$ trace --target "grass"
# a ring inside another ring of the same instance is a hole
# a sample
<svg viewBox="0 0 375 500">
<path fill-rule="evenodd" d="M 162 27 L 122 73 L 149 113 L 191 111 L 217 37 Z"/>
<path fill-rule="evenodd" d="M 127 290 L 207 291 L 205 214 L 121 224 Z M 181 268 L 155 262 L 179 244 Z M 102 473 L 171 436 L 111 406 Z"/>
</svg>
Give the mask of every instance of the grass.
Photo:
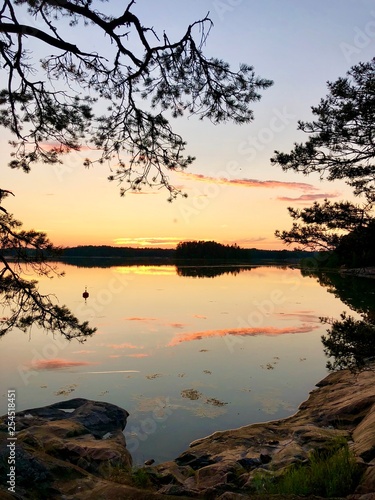
<svg viewBox="0 0 375 500">
<path fill-rule="evenodd" d="M 150 475 L 149 477 L 148 471 L 144 468 L 140 467 L 136 467 L 135 469 L 134 467 L 131 474 L 133 485 L 139 488 L 146 488 L 150 486 L 151 484 Z"/>
<path fill-rule="evenodd" d="M 307 465 L 292 465 L 285 473 L 278 477 L 259 473 L 254 476 L 253 482 L 253 486 L 257 493 L 262 494 L 274 494 L 317 495 L 328 498 L 336 496 L 345 496 L 351 493 L 357 484 L 359 479 L 359 471 L 353 454 L 349 449 L 348 444 L 340 442 L 334 443 L 330 449 L 322 451 L 313 451 Z"/>
<path fill-rule="evenodd" d="M 121 484 L 132 485 L 141 488 L 146 488 L 151 485 L 151 481 L 148 472 L 145 468 L 139 467 L 128 468 L 121 465 L 111 465 L 109 464 L 104 472 L 102 470 L 102 474 L 105 479 Z"/>
</svg>

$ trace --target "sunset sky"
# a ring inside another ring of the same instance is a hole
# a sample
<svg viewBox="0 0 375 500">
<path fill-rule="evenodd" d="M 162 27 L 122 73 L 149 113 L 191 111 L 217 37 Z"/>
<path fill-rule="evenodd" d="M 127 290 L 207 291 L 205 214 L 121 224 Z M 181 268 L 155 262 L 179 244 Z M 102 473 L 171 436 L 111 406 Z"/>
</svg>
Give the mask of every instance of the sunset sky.
<svg viewBox="0 0 375 500">
<path fill-rule="evenodd" d="M 13 191 L 16 196 L 6 199 L 5 207 L 28 227 L 46 232 L 55 244 L 69 246 L 88 244 L 103 245 L 174 247 L 179 241 L 205 239 L 246 247 L 279 248 L 284 246 L 274 238 L 274 230 L 290 228 L 291 223 L 287 206 L 302 207 L 327 198 L 331 200 L 352 199 L 351 190 L 342 182 L 329 183 L 320 181 L 318 176 L 304 176 L 285 172 L 269 163 L 275 149 L 289 152 L 295 141 L 303 141 L 304 135 L 297 131 L 297 121 L 311 119 L 310 107 L 327 94 L 326 82 L 335 80 L 355 64 L 368 61 L 374 56 L 375 38 L 375 6 L 373 0 L 226 0 L 137 0 L 134 10 L 145 26 L 152 26 L 162 36 L 164 29 L 171 40 L 182 37 L 188 24 L 205 16 L 209 12 L 214 23 L 205 50 L 206 55 L 219 57 L 229 62 L 234 70 L 241 62 L 253 65 L 257 75 L 274 80 L 274 85 L 263 93 L 262 99 L 254 105 L 255 121 L 242 127 L 229 124 L 215 126 L 206 121 L 183 117 L 173 121 L 172 126 L 188 143 L 186 152 L 198 158 L 185 173 L 172 173 L 169 180 L 189 195 L 168 204 L 166 190 L 146 190 L 141 194 L 129 194 L 120 199 L 119 186 L 106 180 L 110 172 L 106 165 L 87 170 L 82 165 L 86 151 L 71 153 L 60 166 L 36 165 L 30 174 L 10 170 L 7 166 L 11 150 L 7 143 L 11 136 L 3 130 L 1 136 L 2 163 L 1 188 Z M 100 50 L 101 40 L 90 40 L 88 29 L 76 30 L 77 44 L 89 43 L 90 50 Z M 127 2 L 111 0 L 101 5 L 108 12 L 113 5 L 118 9 Z"/>
</svg>

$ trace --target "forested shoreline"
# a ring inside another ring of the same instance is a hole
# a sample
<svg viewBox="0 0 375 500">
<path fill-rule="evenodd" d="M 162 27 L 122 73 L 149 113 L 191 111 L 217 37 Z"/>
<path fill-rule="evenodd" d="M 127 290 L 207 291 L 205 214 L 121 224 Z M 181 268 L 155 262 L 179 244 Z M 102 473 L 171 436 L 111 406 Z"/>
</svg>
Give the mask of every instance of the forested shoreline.
<svg viewBox="0 0 375 500">
<path fill-rule="evenodd" d="M 236 245 L 224 245 L 211 241 L 207 242 L 197 241 L 180 243 L 175 249 L 118 247 L 103 245 L 99 246 L 87 245 L 66 248 L 62 250 L 61 254 L 57 256 L 57 260 L 67 261 L 74 259 L 92 259 L 153 260 L 157 259 L 170 262 L 195 260 L 196 261 L 222 261 L 243 262 L 250 263 L 262 260 L 265 261 L 291 261 L 295 262 L 307 257 L 311 257 L 312 252 L 304 251 L 278 250 L 265 250 L 253 248 L 242 248 Z"/>
</svg>

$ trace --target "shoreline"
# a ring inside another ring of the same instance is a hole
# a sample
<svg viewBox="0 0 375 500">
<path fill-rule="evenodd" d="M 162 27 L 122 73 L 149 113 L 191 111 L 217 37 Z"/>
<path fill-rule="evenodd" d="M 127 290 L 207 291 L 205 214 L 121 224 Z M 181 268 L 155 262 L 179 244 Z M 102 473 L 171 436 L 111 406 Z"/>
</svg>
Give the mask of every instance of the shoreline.
<svg viewBox="0 0 375 500">
<path fill-rule="evenodd" d="M 48 489 L 47 498 L 63 498 L 67 500 L 96 498 L 100 499 L 125 498 L 129 499 L 192 498 L 213 498 L 228 499 L 256 498 L 252 485 L 253 476 L 258 472 L 279 473 L 291 464 L 304 463 L 312 450 L 320 449 L 339 437 L 347 439 L 363 474 L 354 494 L 346 497 L 355 500 L 369 500 L 375 491 L 375 371 L 364 371 L 356 375 L 345 370 L 329 374 L 317 384 L 295 414 L 284 419 L 247 425 L 239 428 L 216 432 L 204 438 L 193 441 L 187 450 L 174 460 L 139 469 L 145 483 L 140 489 L 131 468 L 131 456 L 127 450 L 123 432 L 128 414 L 125 410 L 107 403 L 76 399 L 65 401 L 41 408 L 16 412 L 17 423 L 18 497 L 10 496 L 2 484 L 0 491 L 0 498 L 31 498 L 32 489 L 42 499 L 40 487 Z M 6 456 L 6 420 L 2 416 L 0 429 L 2 464 Z M 30 487 L 30 473 L 34 479 Z"/>
<path fill-rule="evenodd" d="M 342 275 L 348 275 L 361 277 L 365 277 L 375 279 L 375 267 L 365 267 L 361 268 L 340 268 L 338 272 Z"/>
</svg>

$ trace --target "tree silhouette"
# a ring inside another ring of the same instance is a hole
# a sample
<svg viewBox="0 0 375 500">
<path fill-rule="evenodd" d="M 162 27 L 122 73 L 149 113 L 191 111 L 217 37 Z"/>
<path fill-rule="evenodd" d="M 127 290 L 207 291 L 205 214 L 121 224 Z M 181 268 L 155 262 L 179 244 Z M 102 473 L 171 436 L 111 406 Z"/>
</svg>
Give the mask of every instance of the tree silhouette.
<svg viewBox="0 0 375 500">
<path fill-rule="evenodd" d="M 276 231 L 275 235 L 287 244 L 296 244 L 298 249 L 305 249 L 331 251 L 342 248 L 341 254 L 344 255 L 344 248 L 348 247 L 348 244 L 351 240 L 356 246 L 355 240 L 361 239 L 363 233 L 369 233 L 373 225 L 374 221 L 371 204 L 361 206 L 348 202 L 337 202 L 333 203 L 325 199 L 322 204 L 315 202 L 313 206 L 302 209 L 295 209 L 289 206 L 288 210 L 293 220 L 299 222 L 294 222 L 291 230 L 287 231 Z M 352 235 L 348 241 L 347 235 Z M 358 246 L 356 251 L 359 252 Z"/>
<path fill-rule="evenodd" d="M 375 359 L 373 346 L 375 338 L 375 310 L 373 297 L 375 292 L 375 280 L 365 277 L 359 278 L 352 274 L 345 275 L 332 271 L 326 271 L 319 269 L 314 271 L 306 268 L 301 268 L 301 275 L 316 279 L 321 286 L 325 288 L 363 319 L 357 319 L 343 311 L 339 319 L 324 317 L 319 319 L 330 327 L 322 338 L 325 353 L 330 359 L 326 365 L 329 370 L 349 369 L 354 372 L 366 369 L 373 369 Z"/>
<path fill-rule="evenodd" d="M 375 200 L 375 134 L 374 124 L 375 108 L 375 58 L 367 63 L 361 63 L 351 68 L 345 77 L 328 83 L 329 94 L 317 106 L 311 108 L 315 119 L 311 122 L 299 122 L 298 128 L 309 135 L 305 143 L 294 145 L 294 149 L 289 153 L 276 152 L 271 162 L 282 166 L 283 170 L 291 170 L 305 174 L 319 173 L 321 178 L 330 181 L 341 179 L 354 189 L 354 195 L 365 197 L 366 203 L 360 206 L 344 201 L 333 203 L 325 200 L 323 204 L 316 203 L 311 207 L 300 210 L 289 208 L 290 216 L 296 221 L 290 231 L 276 231 L 276 236 L 288 244 L 295 243 L 301 248 L 332 251 L 336 264 L 344 264 L 350 266 L 366 266 L 375 264 L 375 219 L 372 213 L 372 207 Z M 325 353 L 334 359 L 326 364 L 330 370 L 348 368 L 354 371 L 366 368 L 375 362 L 373 352 L 375 325 L 373 319 L 373 310 L 365 314 L 361 321 L 342 313 L 340 320 L 320 318 L 332 326 L 322 338 Z"/>
<path fill-rule="evenodd" d="M 280 165 L 285 170 L 291 170 L 305 174 L 319 173 L 320 177 L 332 181 L 341 179 L 354 189 L 354 195 L 366 197 L 366 202 L 361 206 L 348 202 L 329 203 L 326 199 L 323 204 L 316 203 L 311 207 L 300 210 L 288 208 L 292 218 L 303 223 L 294 222 L 291 231 L 276 231 L 276 236 L 288 244 L 297 243 L 300 248 L 309 248 L 315 250 L 335 250 L 341 245 L 341 255 L 345 254 L 344 248 L 353 243 L 363 241 L 364 234 L 369 235 L 368 227 L 373 219 L 372 208 L 375 201 L 375 131 L 373 126 L 375 113 L 375 58 L 367 63 L 361 63 L 351 68 L 343 78 L 339 78 L 334 82 L 328 82 L 328 95 L 320 101 L 319 105 L 311 108 L 315 120 L 310 122 L 299 121 L 298 129 L 308 134 L 306 143 L 295 144 L 293 149 L 289 154 L 276 151 L 271 163 Z M 351 238 L 345 238 L 345 233 L 352 233 Z M 368 262 L 372 259 L 365 254 Z"/>
<path fill-rule="evenodd" d="M 367 318 L 358 321 L 342 312 L 340 320 L 331 320 L 327 318 L 322 318 L 322 321 L 331 325 L 331 328 L 327 330 L 327 335 L 322 336 L 322 341 L 326 355 L 334 359 L 327 362 L 327 368 L 332 371 L 342 369 L 349 369 L 354 372 L 366 369 L 373 369 L 375 358 L 374 351 L 375 325 Z"/>
<path fill-rule="evenodd" d="M 334 82 L 328 82 L 328 95 L 320 101 L 319 105 L 311 108 L 314 116 L 314 121 L 310 122 L 299 121 L 298 129 L 310 135 L 304 144 L 295 144 L 292 152 L 286 154 L 275 150 L 275 156 L 271 159 L 272 163 L 280 165 L 285 170 L 293 170 L 307 175 L 316 172 L 329 181 L 342 179 L 353 188 L 356 195 L 365 195 L 370 202 L 375 201 L 375 167 L 374 163 L 375 155 L 374 141 L 375 89 L 375 58 L 367 63 L 361 63 L 352 67 L 347 73 L 346 77 L 339 78 Z"/>
<path fill-rule="evenodd" d="M 7 85 L 0 93 L 0 124 L 15 134 L 13 158 L 9 166 L 28 172 L 34 162 L 57 163 L 65 153 L 88 146 L 98 153 L 97 160 L 85 159 L 84 164 L 89 167 L 94 161 L 107 161 L 115 168 L 109 179 L 127 183 L 120 193 L 124 194 L 129 189 L 139 189 L 146 184 L 166 186 L 172 199 L 180 192 L 169 183 L 166 171 L 188 166 L 193 161 L 193 157 L 183 155 L 186 142 L 172 130 L 167 116 L 179 117 L 185 113 L 209 120 L 216 124 L 231 120 L 238 124 L 249 123 L 254 117 L 249 105 L 260 98 L 259 92 L 273 83 L 269 80 L 256 77 L 252 67 L 242 63 L 238 71 L 232 71 L 227 63 L 219 59 L 205 57 L 202 50 L 213 23 L 208 15 L 188 26 L 183 36 L 178 41 L 170 41 L 165 31 L 161 37 L 153 28 L 144 26 L 135 12 L 135 0 L 129 1 L 118 16 L 109 14 L 119 8 L 115 1 L 106 3 L 106 13 L 100 12 L 91 0 L 4 0 L 0 12 L 0 55 L 3 71 L 7 73 Z M 93 36 L 103 41 L 103 53 L 98 53 L 89 49 Z M 33 39 L 38 41 L 42 55 L 37 54 L 37 61 L 28 46 Z M 90 30 L 91 38 L 77 41 L 77 30 Z"/>
<path fill-rule="evenodd" d="M 188 259 L 222 260 L 239 259 L 247 253 L 246 250 L 240 248 L 237 244 L 231 245 L 225 245 L 212 241 L 190 241 L 186 242 L 181 242 L 176 246 L 175 258 L 183 260 Z"/>
<path fill-rule="evenodd" d="M 0 294 L 4 317 L 0 318 L 0 337 L 14 328 L 18 328 L 26 332 L 34 323 L 46 331 L 61 333 L 68 340 L 75 338 L 81 341 L 95 332 L 95 328 L 90 328 L 87 322 L 80 323 L 67 307 L 58 305 L 52 295 L 43 295 L 39 292 L 36 280 L 25 280 L 22 276 L 26 271 L 48 276 L 57 275 L 57 271 L 47 259 L 59 250 L 50 243 L 45 234 L 35 231 L 26 231 L 19 228 L 23 225 L 12 217 L 4 208 L 0 206 Z M 0 204 L 4 197 L 13 193 L 0 189 Z"/>
</svg>

